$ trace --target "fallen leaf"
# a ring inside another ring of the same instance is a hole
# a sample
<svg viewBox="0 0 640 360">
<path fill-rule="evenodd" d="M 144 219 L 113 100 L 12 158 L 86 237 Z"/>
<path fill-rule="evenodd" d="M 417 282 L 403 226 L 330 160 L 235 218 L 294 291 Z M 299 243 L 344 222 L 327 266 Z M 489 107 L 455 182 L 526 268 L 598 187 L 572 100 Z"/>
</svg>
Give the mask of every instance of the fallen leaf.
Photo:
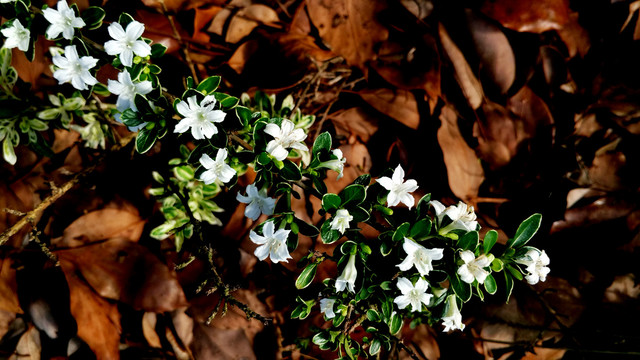
<svg viewBox="0 0 640 360">
<path fill-rule="evenodd" d="M 72 249 L 55 251 L 59 258 L 74 264 L 85 279 L 97 293 L 106 298 L 118 300 L 130 305 L 135 309 L 140 309 L 153 312 L 161 312 L 170 311 L 186 305 L 185 295 L 173 272 L 145 247 L 123 238 L 114 238 L 106 241 Z"/>
<path fill-rule="evenodd" d="M 461 134 L 458 125 L 458 116 L 451 106 L 447 105 L 442 110 L 440 117 L 441 124 L 437 134 L 438 141 L 442 149 L 444 160 L 447 170 L 447 175 L 451 191 L 460 199 L 468 202 L 478 197 L 479 188 L 484 180 L 484 172 L 479 160 L 474 150 L 471 149 Z"/>
<path fill-rule="evenodd" d="M 12 65 L 18 73 L 18 76 L 24 81 L 32 84 L 31 91 L 37 91 L 41 86 L 53 85 L 57 82 L 51 78 L 52 74 L 45 53 L 51 42 L 45 39 L 44 36 L 38 36 L 38 40 L 34 44 L 34 57 L 33 61 L 29 61 L 26 57 L 24 53 L 16 48 L 13 49 L 12 54 Z M 44 74 L 46 78 L 40 76 Z"/>
<path fill-rule="evenodd" d="M 341 110 L 335 113 L 328 115 L 336 128 L 336 132 L 349 138 L 354 137 L 358 137 L 364 144 L 368 143 L 370 139 L 378 130 L 378 119 L 368 111 L 360 107 L 356 107 L 345 110 Z M 353 141 L 349 140 L 350 143 L 355 142 L 355 138 Z"/>
<path fill-rule="evenodd" d="M 466 10 L 466 15 L 467 21 L 476 51 L 479 57 L 481 65 L 480 71 L 495 85 L 501 94 L 505 93 L 509 90 L 515 79 L 516 73 L 516 67 L 515 56 L 508 40 L 504 33 L 500 28 L 481 16 L 477 15 L 472 10 Z"/>
<path fill-rule="evenodd" d="M 420 124 L 420 116 L 416 99 L 410 91 L 398 89 L 378 88 L 380 89 L 364 89 L 357 93 L 371 106 L 382 113 L 392 118 L 413 129 L 417 129 Z"/>
<path fill-rule="evenodd" d="M 0 339 L 2 339 L 7 333 L 11 326 L 11 323 L 16 319 L 16 315 L 15 313 L 3 310 L 0 309 Z"/>
<path fill-rule="evenodd" d="M 149 346 L 157 348 L 162 348 L 161 340 L 155 329 L 157 322 L 157 317 L 156 313 L 149 312 L 145 312 L 142 318 L 142 332 Z"/>
<path fill-rule="evenodd" d="M 41 360 L 41 346 L 40 335 L 38 329 L 31 325 L 28 330 L 22 335 L 16 347 L 15 352 L 8 360 Z"/>
<path fill-rule="evenodd" d="M 592 226 L 607 221 L 615 219 L 626 218 L 636 206 L 624 200 L 608 196 L 600 198 L 587 205 L 576 207 L 566 210 L 565 215 L 563 220 L 555 221 L 552 225 L 550 232 L 554 233 L 573 228 L 578 228 Z"/>
<path fill-rule="evenodd" d="M 256 359 L 256 356 L 252 349 L 252 345 L 241 328 L 231 329 L 220 329 L 208 327 L 200 323 L 196 322 L 193 329 L 194 339 L 190 348 L 196 359 L 217 359 L 221 360 L 244 359 L 249 360 Z"/>
<path fill-rule="evenodd" d="M 336 0 L 332 1 L 322 0 L 307 0 L 306 2 L 309 16 L 313 24 L 318 30 L 320 36 L 325 44 L 334 52 L 345 58 L 348 64 L 360 68 L 366 76 L 368 71 L 367 64 L 376 57 L 375 50 L 379 43 L 388 39 L 388 30 L 377 21 L 378 15 L 386 9 L 386 2 L 382 1 L 356 0 Z"/>
<path fill-rule="evenodd" d="M 410 12 L 419 19 L 423 20 L 431 14 L 434 8 L 434 3 L 430 0 L 400 0 L 401 4 Z"/>
<path fill-rule="evenodd" d="M 627 301 L 631 301 L 640 297 L 640 285 L 637 284 L 633 273 L 617 276 L 616 276 L 610 286 L 605 290 L 604 297 L 604 302 L 615 303 L 622 303 Z"/>
<path fill-rule="evenodd" d="M 460 87 L 464 95 L 472 109 L 478 109 L 483 102 L 484 94 L 481 84 L 470 67 L 464 55 L 450 37 L 443 25 L 439 23 L 439 33 L 442 46 L 446 53 L 454 68 L 454 76 Z"/>
<path fill-rule="evenodd" d="M 569 54 L 571 58 L 579 54 L 582 58 L 587 54 L 591 46 L 591 42 L 589 34 L 579 23 L 579 15 L 576 11 L 569 14 L 569 20 L 562 28 L 558 30 L 558 33 L 567 47 Z"/>
<path fill-rule="evenodd" d="M 194 18 L 194 30 L 192 38 L 199 42 L 206 43 L 210 42 L 210 37 L 203 30 L 206 25 L 222 10 L 222 7 L 216 6 L 205 8 L 196 8 Z"/>
<path fill-rule="evenodd" d="M 499 0 L 485 0 L 481 7 L 481 11 L 485 14 L 501 23 L 504 27 L 521 32 L 526 32 L 543 33 L 550 30 L 560 30 L 569 20 L 569 0 L 525 0 L 521 1 Z"/>
<path fill-rule="evenodd" d="M 247 36 L 259 25 L 266 25 L 272 27 L 277 27 L 277 23 L 279 20 L 277 13 L 271 8 L 265 5 L 259 4 L 252 4 L 247 7 L 240 10 L 234 15 L 229 24 L 225 37 L 226 42 L 235 44 Z"/>
<path fill-rule="evenodd" d="M 0 310 L 12 313 L 23 313 L 18 301 L 17 292 L 16 271 L 12 267 L 12 261 L 8 258 L 0 259 Z"/>
<path fill-rule="evenodd" d="M 414 347 L 418 349 L 425 359 L 440 359 L 441 353 L 436 337 L 434 329 L 425 325 L 420 325 L 411 331 L 409 326 L 404 326 L 402 330 L 402 338 L 406 341 L 410 342 Z M 399 359 L 404 360 L 414 359 L 405 351 L 400 353 Z"/>
<path fill-rule="evenodd" d="M 127 209 L 106 208 L 99 210 L 93 211 L 78 218 L 64 230 L 63 236 L 52 240 L 52 245 L 59 247 L 77 247 L 98 241 L 117 237 L 126 239 L 130 241 L 139 241 L 146 222 L 140 218 L 135 209 Z"/>
<path fill-rule="evenodd" d="M 509 163 L 517 151 L 518 139 L 518 133 L 516 125 L 505 108 L 497 104 L 488 102 L 483 105 L 479 114 L 478 121 L 474 122 L 473 134 L 478 140 L 478 155 L 494 169 L 502 167 Z"/>
</svg>

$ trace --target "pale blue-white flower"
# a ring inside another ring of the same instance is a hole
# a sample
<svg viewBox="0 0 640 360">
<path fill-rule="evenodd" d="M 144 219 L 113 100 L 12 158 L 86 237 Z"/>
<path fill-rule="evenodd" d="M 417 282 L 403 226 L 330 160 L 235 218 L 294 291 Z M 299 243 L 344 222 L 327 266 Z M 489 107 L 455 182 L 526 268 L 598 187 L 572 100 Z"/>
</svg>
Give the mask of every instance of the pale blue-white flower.
<svg viewBox="0 0 640 360">
<path fill-rule="evenodd" d="M 130 67 L 132 66 L 134 54 L 141 57 L 145 57 L 151 55 L 151 46 L 144 41 L 140 39 L 145 29 L 143 24 L 134 20 L 127 25 L 126 30 L 117 22 L 111 23 L 108 28 L 108 32 L 113 39 L 106 42 L 104 45 L 105 52 L 109 55 L 118 55 L 121 63 L 126 66 Z"/>
<path fill-rule="evenodd" d="M 394 301 L 401 310 L 410 305 L 412 306 L 411 312 L 422 311 L 422 304 L 428 305 L 430 300 L 434 296 L 431 294 L 427 294 L 428 284 L 422 277 L 418 279 L 415 285 L 412 284 L 410 280 L 404 277 L 399 277 L 397 283 L 397 288 L 401 291 L 402 295 L 397 296 Z"/>
<path fill-rule="evenodd" d="M 14 19 L 11 25 L 4 29 L 0 30 L 3 35 L 6 39 L 3 45 L 4 47 L 9 49 L 18 47 L 17 48 L 23 52 L 28 50 L 30 41 L 30 30 L 24 27 L 18 19 Z"/>
<path fill-rule="evenodd" d="M 251 229 L 250 236 L 250 240 L 259 245 L 254 252 L 254 255 L 260 260 L 265 260 L 268 256 L 273 263 L 286 262 L 292 258 L 289 253 L 286 243 L 290 230 L 282 229 L 275 231 L 275 227 L 273 221 L 267 221 L 262 228 L 263 235 L 260 235 Z"/>
<path fill-rule="evenodd" d="M 206 170 L 200 176 L 200 180 L 207 184 L 211 184 L 215 182 L 219 182 L 226 183 L 230 181 L 236 173 L 236 171 L 228 165 L 225 161 L 228 155 L 227 150 L 223 148 L 218 150 L 215 161 L 206 154 L 202 154 L 199 161 Z"/>
<path fill-rule="evenodd" d="M 264 130 L 266 134 L 271 135 L 274 139 L 269 141 L 266 148 L 266 151 L 279 161 L 286 159 L 289 153 L 289 149 L 297 149 L 303 151 L 308 151 L 307 146 L 302 142 L 307 136 L 302 128 L 295 129 L 295 124 L 289 120 L 283 119 L 280 126 L 273 123 L 267 124 Z"/>
<path fill-rule="evenodd" d="M 355 254 L 351 254 L 347 263 L 342 273 L 336 280 L 336 291 L 340 292 L 345 290 L 346 287 L 350 292 L 355 293 L 355 282 L 357 278 L 357 270 L 355 264 Z"/>
<path fill-rule="evenodd" d="M 330 224 L 332 230 L 336 230 L 342 234 L 349 228 L 349 222 L 353 220 L 353 216 L 349 214 L 348 210 L 344 209 L 338 209 Z"/>
<path fill-rule="evenodd" d="M 210 138 L 219 132 L 215 124 L 221 122 L 225 119 L 226 113 L 220 110 L 213 110 L 217 99 L 212 95 L 205 96 L 203 100 L 198 105 L 195 95 L 188 98 L 186 102 L 184 101 L 179 102 L 176 106 L 177 111 L 184 118 L 175 126 L 174 133 L 183 133 L 190 129 L 194 138 L 198 140 L 206 138 Z"/>
<path fill-rule="evenodd" d="M 428 275 L 433 268 L 432 261 L 443 259 L 443 248 L 438 248 L 428 249 L 411 239 L 404 237 L 403 249 L 407 253 L 407 257 L 397 266 L 403 271 L 406 271 L 415 266 L 416 270 L 423 276 Z"/>
<path fill-rule="evenodd" d="M 541 281 L 546 281 L 546 277 L 550 271 L 549 265 L 550 259 L 544 250 L 540 251 L 536 249 L 530 249 L 524 256 L 515 260 L 515 262 L 526 266 L 526 270 L 528 273 L 525 278 L 529 284 L 534 285 Z"/>
<path fill-rule="evenodd" d="M 112 93 L 118 96 L 116 103 L 116 109 L 122 112 L 129 108 L 134 111 L 138 111 L 134 101 L 136 94 L 145 95 L 149 93 L 153 90 L 152 83 L 149 81 L 133 82 L 130 74 L 126 69 L 118 74 L 118 80 L 108 80 L 108 90 Z"/>
<path fill-rule="evenodd" d="M 54 71 L 53 76 L 60 84 L 67 83 L 71 83 L 73 87 L 79 90 L 88 90 L 88 85 L 91 86 L 98 83 L 97 79 L 88 71 L 97 65 L 98 60 L 90 56 L 79 57 L 75 45 L 70 45 L 65 47 L 64 56 L 58 55 L 54 56 L 52 60 L 57 69 Z"/>
<path fill-rule="evenodd" d="M 0 0 L 0 3 L 10 3 L 15 2 L 18 0 Z"/>
<path fill-rule="evenodd" d="M 248 194 L 245 196 L 238 193 L 236 199 L 240 202 L 248 204 L 245 209 L 245 216 L 255 221 L 261 214 L 272 215 L 275 207 L 276 201 L 275 199 L 268 196 L 266 189 L 258 190 L 256 186 L 252 184 L 247 186 L 246 193 Z"/>
<path fill-rule="evenodd" d="M 49 39 L 55 39 L 62 33 L 63 38 L 70 40 L 73 38 L 76 28 L 81 28 L 86 25 L 82 18 L 76 16 L 74 10 L 70 8 L 65 0 L 60 0 L 57 4 L 57 10 L 54 10 L 51 6 L 43 10 L 43 14 L 45 18 L 50 24 L 46 31 L 46 34 Z"/>
<path fill-rule="evenodd" d="M 338 175 L 336 179 L 340 179 L 343 175 L 344 167 L 346 162 L 346 158 L 343 155 L 342 151 L 339 149 L 332 150 L 332 154 L 336 158 L 321 163 L 316 167 L 321 168 L 327 168 L 332 170 L 338 173 Z"/>
<path fill-rule="evenodd" d="M 447 332 L 453 330 L 464 330 L 465 325 L 462 321 L 462 317 L 458 307 L 456 299 L 456 295 L 451 294 L 447 296 L 446 303 L 446 308 L 444 317 L 442 319 L 444 327 L 443 332 Z"/>
<path fill-rule="evenodd" d="M 320 300 L 320 311 L 324 314 L 327 319 L 331 319 L 335 317 L 334 306 L 336 300 L 331 298 L 324 298 Z"/>
<path fill-rule="evenodd" d="M 389 194 L 387 196 L 387 202 L 389 206 L 395 206 L 403 202 L 410 210 L 416 201 L 410 193 L 418 189 L 417 181 L 410 179 L 404 181 L 405 172 L 399 164 L 390 178 L 385 176 L 378 179 L 376 181 L 387 190 L 389 190 Z"/>
<path fill-rule="evenodd" d="M 473 252 L 469 250 L 460 251 L 460 257 L 464 263 L 458 268 L 457 272 L 461 280 L 467 283 L 473 283 L 476 279 L 481 285 L 489 274 L 489 272 L 485 268 L 489 267 L 494 258 L 492 254 L 487 255 L 483 254 L 476 258 Z"/>
<path fill-rule="evenodd" d="M 458 230 L 473 231 L 477 229 L 478 223 L 476 220 L 476 215 L 473 206 L 468 206 L 463 201 L 454 206 L 445 207 L 443 204 L 436 200 L 429 201 L 434 208 L 435 209 L 438 226 L 441 226 L 446 215 L 452 222 L 443 227 L 439 228 L 438 233 L 443 235 L 453 230 Z"/>
</svg>

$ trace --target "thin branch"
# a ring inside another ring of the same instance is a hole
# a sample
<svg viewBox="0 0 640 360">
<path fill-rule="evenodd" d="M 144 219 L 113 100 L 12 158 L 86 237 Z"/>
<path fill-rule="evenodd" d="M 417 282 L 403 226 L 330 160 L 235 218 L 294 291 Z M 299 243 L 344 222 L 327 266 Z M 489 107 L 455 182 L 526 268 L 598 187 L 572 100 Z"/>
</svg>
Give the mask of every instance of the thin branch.
<svg viewBox="0 0 640 360">
<path fill-rule="evenodd" d="M 168 10 L 164 0 L 158 0 L 162 8 L 161 13 L 166 17 L 169 22 L 172 29 L 173 35 L 180 45 L 183 51 L 184 56 L 188 66 L 192 74 L 194 80 L 196 84 L 199 82 L 197 72 L 194 64 L 191 58 L 188 46 L 183 40 L 176 27 L 173 15 L 168 14 Z"/>
</svg>

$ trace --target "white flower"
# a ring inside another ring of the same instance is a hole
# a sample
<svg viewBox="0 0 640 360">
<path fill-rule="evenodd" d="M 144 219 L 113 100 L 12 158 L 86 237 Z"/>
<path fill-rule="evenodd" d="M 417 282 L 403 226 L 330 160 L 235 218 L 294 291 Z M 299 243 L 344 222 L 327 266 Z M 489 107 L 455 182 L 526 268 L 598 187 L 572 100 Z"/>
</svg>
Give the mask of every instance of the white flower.
<svg viewBox="0 0 640 360">
<path fill-rule="evenodd" d="M 436 213 L 437 222 L 440 227 L 445 216 L 448 216 L 453 222 L 438 230 L 439 234 L 443 235 L 453 230 L 460 230 L 473 231 L 477 229 L 478 223 L 476 220 L 476 216 L 473 206 L 467 206 L 467 204 L 460 202 L 455 206 L 450 206 L 445 208 L 443 204 L 436 200 L 429 201 L 432 206 L 433 206 Z"/>
<path fill-rule="evenodd" d="M 18 0 L 0 0 L 0 3 L 9 3 L 17 1 Z"/>
<path fill-rule="evenodd" d="M 290 230 L 280 229 L 274 232 L 274 223 L 271 221 L 264 223 L 263 230 L 264 236 L 259 235 L 251 229 L 250 236 L 251 241 L 259 245 L 254 252 L 254 255 L 259 259 L 264 261 L 269 255 L 272 262 L 276 263 L 281 262 L 287 262 L 287 260 L 292 258 L 288 251 L 286 243 Z"/>
<path fill-rule="evenodd" d="M 6 39 L 3 46 L 9 49 L 16 47 L 23 52 L 28 50 L 29 46 L 30 38 L 30 30 L 23 27 L 23 26 L 18 19 L 15 19 L 10 27 L 0 30 L 2 34 L 6 37 Z"/>
<path fill-rule="evenodd" d="M 343 152 L 339 149 L 333 149 L 332 154 L 337 158 L 327 161 L 323 162 L 318 165 L 318 168 L 328 168 L 338 173 L 338 175 L 336 179 L 340 179 L 343 175 L 344 167 L 347 159 L 343 157 Z"/>
<path fill-rule="evenodd" d="M 256 186 L 252 184 L 247 186 L 247 197 L 238 193 L 236 199 L 240 202 L 248 204 L 245 209 L 245 216 L 255 221 L 261 214 L 272 215 L 275 207 L 276 201 L 274 198 L 268 197 L 266 189 L 258 190 Z"/>
<path fill-rule="evenodd" d="M 320 311 L 325 314 L 326 319 L 331 319 L 335 317 L 335 314 L 333 308 L 336 301 L 335 299 L 329 298 L 324 298 L 320 300 Z"/>
<path fill-rule="evenodd" d="M 109 55 L 119 55 L 120 60 L 123 65 L 130 67 L 132 66 L 134 53 L 141 57 L 145 57 L 151 55 L 151 47 L 144 40 L 139 40 L 145 29 L 143 24 L 134 20 L 127 25 L 126 30 L 118 23 L 114 22 L 109 25 L 108 30 L 109 34 L 115 40 L 109 40 L 104 45 L 105 52 Z"/>
<path fill-rule="evenodd" d="M 127 109 L 137 110 L 134 100 L 136 94 L 146 95 L 151 92 L 153 88 L 151 82 L 146 80 L 141 82 L 135 83 L 132 80 L 129 73 L 126 69 L 118 74 L 118 80 L 108 80 L 108 90 L 114 94 L 119 95 L 116 102 L 116 109 L 122 112 Z"/>
<path fill-rule="evenodd" d="M 71 124 L 70 127 L 73 130 L 79 133 L 85 142 L 85 146 L 89 148 L 97 149 L 99 147 L 105 150 L 105 141 L 106 137 L 105 132 L 107 130 L 107 126 L 101 123 L 95 118 L 95 114 L 90 113 L 83 115 L 83 120 L 88 124 L 83 127 L 75 124 Z"/>
<path fill-rule="evenodd" d="M 54 78 L 61 84 L 66 83 L 71 83 L 73 87 L 79 90 L 84 90 L 88 89 L 88 85 L 92 86 L 98 83 L 97 79 L 90 74 L 89 70 L 96 66 L 98 60 L 90 56 L 85 56 L 79 58 L 75 45 L 65 46 L 64 56 L 57 55 L 52 58 L 53 63 L 59 68 L 53 73 Z"/>
<path fill-rule="evenodd" d="M 398 165 L 391 178 L 385 176 L 378 179 L 377 182 L 381 184 L 384 188 L 390 191 L 387 197 L 388 206 L 396 206 L 401 202 L 408 206 L 409 210 L 414 205 L 415 201 L 413 197 L 409 194 L 419 188 L 416 181 L 412 179 L 408 179 L 405 183 L 404 178 L 405 174 L 404 171 L 400 165 Z"/>
<path fill-rule="evenodd" d="M 308 147 L 302 142 L 307 136 L 302 128 L 294 129 L 294 123 L 284 118 L 280 126 L 272 123 L 266 125 L 264 132 L 274 137 L 275 138 L 267 143 L 266 151 L 279 161 L 285 160 L 289 153 L 289 148 L 297 149 L 303 151 L 308 151 Z"/>
<path fill-rule="evenodd" d="M 61 32 L 64 38 L 70 40 L 74 37 L 75 28 L 81 28 L 86 25 L 82 18 L 76 16 L 74 11 L 70 8 L 65 0 L 60 0 L 57 4 L 57 11 L 50 7 L 43 10 L 43 14 L 46 20 L 48 20 L 51 25 L 46 29 L 46 34 L 49 39 L 54 39 L 58 37 Z"/>
<path fill-rule="evenodd" d="M 216 155 L 215 161 L 210 158 L 207 154 L 202 154 L 199 160 L 203 167 L 207 169 L 200 175 L 200 179 L 207 185 L 219 181 L 223 183 L 226 183 L 230 181 L 237 172 L 227 164 L 224 162 L 227 157 L 227 149 L 219 149 Z"/>
<path fill-rule="evenodd" d="M 350 292 L 355 293 L 355 283 L 357 276 L 357 270 L 355 264 L 355 254 L 351 254 L 349 259 L 341 275 L 336 279 L 336 283 L 335 285 L 338 292 L 344 291 L 346 286 Z"/>
<path fill-rule="evenodd" d="M 419 278 L 415 285 L 412 284 L 410 280 L 404 277 L 399 277 L 397 283 L 397 287 L 403 294 L 394 299 L 394 303 L 396 303 L 400 309 L 403 309 L 410 304 L 412 307 L 411 312 L 422 311 L 422 304 L 427 305 L 433 295 L 426 293 L 428 287 L 428 283 L 423 278 Z"/>
<path fill-rule="evenodd" d="M 444 328 L 443 332 L 447 332 L 451 330 L 464 330 L 465 325 L 462 321 L 462 317 L 457 305 L 456 296 L 452 294 L 448 296 L 446 300 L 447 302 L 446 308 L 445 315 L 442 319 Z"/>
<path fill-rule="evenodd" d="M 476 258 L 473 252 L 469 250 L 460 251 L 460 257 L 465 263 L 458 268 L 457 272 L 463 282 L 472 283 L 476 279 L 481 285 L 484 281 L 490 272 L 484 269 L 490 265 L 494 258 L 492 254 L 487 255 L 483 254 Z"/>
<path fill-rule="evenodd" d="M 410 269 L 414 266 L 422 276 L 428 275 L 428 273 L 433 269 L 432 260 L 439 260 L 443 258 L 443 249 L 441 248 L 428 249 L 412 240 L 405 237 L 404 239 L 403 248 L 407 254 L 407 256 L 401 264 L 397 265 L 402 271 L 406 271 Z"/>
<path fill-rule="evenodd" d="M 340 234 L 344 234 L 344 233 L 349 226 L 349 222 L 353 220 L 353 216 L 349 214 L 348 210 L 344 209 L 339 209 L 336 213 L 330 224 L 332 230 L 336 230 L 340 232 Z"/>
<path fill-rule="evenodd" d="M 219 132 L 214 123 L 222 122 L 227 114 L 222 111 L 213 109 L 216 103 L 215 97 L 212 95 L 205 96 L 199 105 L 196 101 L 195 95 L 188 98 L 186 102 L 184 101 L 179 102 L 176 107 L 179 114 L 184 117 L 175 127 L 174 132 L 179 133 L 184 133 L 190 128 L 194 138 L 198 140 L 206 138 L 210 138 Z"/>
<path fill-rule="evenodd" d="M 541 281 L 546 281 L 546 277 L 550 271 L 549 267 L 550 259 L 543 249 L 541 252 L 536 249 L 530 249 L 523 257 L 515 260 L 517 263 L 525 265 L 528 273 L 525 278 L 529 284 L 534 285 Z"/>
</svg>

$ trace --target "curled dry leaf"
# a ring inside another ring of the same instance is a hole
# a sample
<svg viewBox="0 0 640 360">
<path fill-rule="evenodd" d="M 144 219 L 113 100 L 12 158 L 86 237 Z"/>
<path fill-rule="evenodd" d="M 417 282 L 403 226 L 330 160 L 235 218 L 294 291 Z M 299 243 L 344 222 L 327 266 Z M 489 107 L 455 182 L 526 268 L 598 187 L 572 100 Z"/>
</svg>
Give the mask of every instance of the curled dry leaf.
<svg viewBox="0 0 640 360">
<path fill-rule="evenodd" d="M 134 242 L 140 240 L 145 223 L 140 217 L 135 209 L 128 209 L 107 208 L 94 211 L 80 217 L 68 226 L 63 232 L 63 236 L 52 240 L 52 245 L 59 247 L 75 247 L 106 239 L 118 237 L 127 239 Z"/>
<path fill-rule="evenodd" d="M 631 171 L 628 167 L 626 154 L 616 148 L 621 140 L 620 138 L 615 141 L 602 147 L 598 150 L 588 171 L 588 175 L 593 187 L 607 191 L 626 190 L 631 185 L 624 182 L 630 178 L 624 176 L 624 172 Z"/>
<path fill-rule="evenodd" d="M 368 70 L 367 65 L 369 61 L 375 59 L 376 55 L 375 50 L 379 43 L 388 38 L 388 30 L 377 21 L 379 14 L 385 10 L 387 4 L 383 1 L 355 0 L 308 0 L 306 3 L 311 21 L 316 28 L 323 41 L 332 51 L 345 58 L 348 64 L 360 68 L 366 76 Z"/>
<path fill-rule="evenodd" d="M 557 32 L 567 47 L 570 57 L 574 57 L 577 53 L 583 58 L 587 53 L 591 46 L 591 42 L 589 34 L 579 23 L 579 14 L 576 12 L 571 12 L 569 16 L 569 21 Z"/>
<path fill-rule="evenodd" d="M 439 33 L 442 46 L 446 53 L 454 68 L 454 76 L 460 87 L 464 95 L 472 109 L 478 109 L 483 102 L 484 94 L 481 84 L 473 72 L 465 58 L 464 55 L 453 41 L 442 24 L 439 24 Z"/>
<path fill-rule="evenodd" d="M 266 25 L 272 27 L 276 27 L 279 20 L 276 11 L 267 6 L 260 4 L 253 4 L 237 12 L 230 21 L 225 37 L 226 42 L 235 44 L 242 40 L 252 32 L 258 25 Z"/>
<path fill-rule="evenodd" d="M 443 153 L 450 188 L 455 195 L 464 201 L 469 201 L 475 199 L 478 195 L 479 188 L 484 180 L 484 172 L 475 152 L 467 143 L 461 134 L 457 123 L 458 117 L 455 111 L 448 105 L 443 108 L 440 116 L 441 126 L 438 130 L 437 137 Z"/>
<path fill-rule="evenodd" d="M 60 257 L 60 263 L 68 283 L 70 292 L 70 306 L 71 312 L 77 324 L 77 336 L 84 340 L 95 354 L 98 360 L 104 360 L 119 359 L 119 349 L 121 328 L 120 323 L 120 316 L 116 304 L 108 301 L 97 294 L 81 277 L 81 271 L 75 264 L 64 257 Z"/>
<path fill-rule="evenodd" d="M 434 3 L 430 0 L 400 0 L 401 4 L 410 12 L 419 19 L 423 20 L 431 14 L 434 8 Z"/>
<path fill-rule="evenodd" d="M 124 238 L 114 238 L 103 242 L 66 250 L 60 250 L 56 252 L 60 259 L 72 263 L 97 293 L 106 298 L 118 300 L 130 305 L 134 308 L 154 312 L 161 312 L 170 311 L 186 305 L 185 295 L 174 273 L 145 247 Z"/>
<path fill-rule="evenodd" d="M 504 27 L 521 32 L 527 32 L 542 33 L 551 30 L 560 30 L 569 20 L 569 0 L 529 0 L 521 1 L 499 0 L 486 0 L 481 7 L 481 11 L 485 14 L 501 23 Z"/>
<path fill-rule="evenodd" d="M 626 201 L 612 197 L 602 197 L 585 206 L 576 207 L 569 209 L 565 212 L 564 220 L 555 221 L 552 225 L 550 233 L 556 233 L 567 229 L 578 228 L 595 225 L 602 222 L 616 219 L 625 218 L 634 211 L 635 205 Z"/>
<path fill-rule="evenodd" d="M 9 360 L 41 360 L 41 347 L 40 334 L 37 328 L 31 325 L 28 330 L 23 334 L 19 340 L 15 349 L 15 353 L 10 358 L 9 356 Z"/>
<path fill-rule="evenodd" d="M 507 38 L 501 29 L 497 26 L 483 17 L 476 14 L 470 10 L 466 10 L 467 21 L 475 47 L 481 63 L 481 71 L 496 87 L 503 94 L 509 90 L 515 79 L 516 73 L 516 67 L 515 56 Z"/>
<path fill-rule="evenodd" d="M 368 143 L 370 138 L 378 131 L 378 119 L 366 110 L 360 107 L 345 109 L 329 115 L 336 129 L 337 134 L 348 137 L 350 143 L 355 142 L 355 138 L 359 138 L 364 144 Z"/>
<path fill-rule="evenodd" d="M 382 113 L 392 118 L 413 129 L 417 129 L 420 124 L 420 116 L 416 99 L 411 91 L 398 89 L 378 88 L 380 89 L 364 89 L 357 93 L 371 106 Z"/>
</svg>

